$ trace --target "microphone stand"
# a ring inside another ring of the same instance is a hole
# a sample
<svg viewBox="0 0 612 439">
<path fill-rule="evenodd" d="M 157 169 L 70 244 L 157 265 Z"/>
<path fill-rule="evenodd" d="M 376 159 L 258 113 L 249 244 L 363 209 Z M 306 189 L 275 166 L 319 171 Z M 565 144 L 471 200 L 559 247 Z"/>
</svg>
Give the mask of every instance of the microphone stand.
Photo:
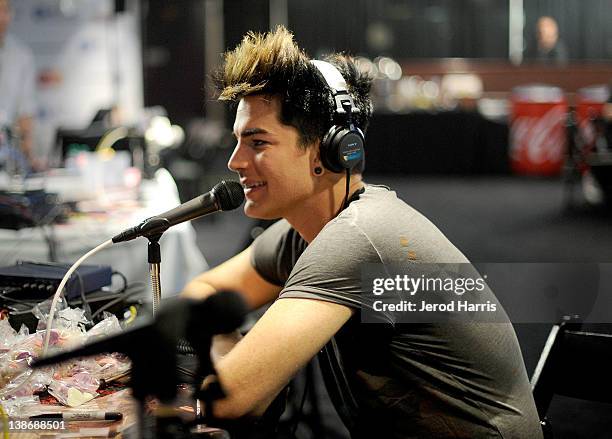
<svg viewBox="0 0 612 439">
<path fill-rule="evenodd" d="M 149 240 L 148 257 L 153 299 L 153 314 L 157 313 L 161 300 L 161 290 L 160 273 L 161 253 L 158 241 L 166 230 L 173 225 L 199 217 L 216 211 L 231 210 L 237 208 L 244 200 L 244 195 L 242 187 L 238 182 L 223 181 L 214 186 L 212 190 L 158 216 L 151 217 L 135 227 L 130 228 L 118 234 L 112 238 L 112 242 L 116 243 L 131 240 L 143 235 Z"/>
<path fill-rule="evenodd" d="M 141 234 L 149 240 L 148 247 L 148 258 L 153 300 L 153 316 L 157 313 L 159 309 L 161 301 L 161 280 L 160 275 L 161 253 L 159 242 L 162 235 L 170 226 L 168 219 L 153 217 L 144 221 L 140 227 L 144 230 L 148 230 Z"/>
<path fill-rule="evenodd" d="M 159 240 L 163 234 L 157 234 L 153 236 L 146 236 L 149 241 L 148 246 L 148 258 L 152 292 L 153 300 L 153 315 L 156 315 L 159 309 L 161 301 L 161 282 L 160 275 L 161 251 L 159 243 Z"/>
</svg>

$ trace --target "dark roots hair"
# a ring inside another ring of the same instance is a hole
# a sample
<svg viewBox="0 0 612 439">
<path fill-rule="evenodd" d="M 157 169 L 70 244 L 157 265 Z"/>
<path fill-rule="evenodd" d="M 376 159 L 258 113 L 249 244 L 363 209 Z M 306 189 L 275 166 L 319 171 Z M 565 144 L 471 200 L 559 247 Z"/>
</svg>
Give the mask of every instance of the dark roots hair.
<svg viewBox="0 0 612 439">
<path fill-rule="evenodd" d="M 243 96 L 261 94 L 279 97 L 281 102 L 280 121 L 297 129 L 300 134 L 300 147 L 305 147 L 321 139 L 327 131 L 335 122 L 335 104 L 328 86 L 308 57 L 296 44 L 291 33 L 282 26 L 278 26 L 275 31 L 262 34 L 249 32 L 235 49 L 224 54 L 224 64 L 212 77 L 219 94 L 219 100 L 225 100 L 237 103 Z M 369 96 L 372 78 L 358 70 L 351 57 L 341 54 L 334 54 L 324 58 L 340 71 L 346 82 L 355 105 L 359 111 L 354 113 L 353 122 L 365 133 L 372 111 L 372 106 Z"/>
</svg>

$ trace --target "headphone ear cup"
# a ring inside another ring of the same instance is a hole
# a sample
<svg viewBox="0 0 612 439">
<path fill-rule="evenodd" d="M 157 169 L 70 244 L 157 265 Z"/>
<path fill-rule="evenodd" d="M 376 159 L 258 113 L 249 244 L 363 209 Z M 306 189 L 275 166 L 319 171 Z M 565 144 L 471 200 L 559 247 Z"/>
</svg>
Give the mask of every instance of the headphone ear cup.
<svg viewBox="0 0 612 439">
<path fill-rule="evenodd" d="M 337 172 L 341 172 L 346 169 L 351 169 L 364 160 L 365 151 L 364 146 L 364 138 L 362 132 L 359 130 L 351 130 L 345 127 L 341 127 L 336 133 L 332 140 L 330 151 L 333 151 L 333 157 L 337 166 L 338 170 Z"/>
<path fill-rule="evenodd" d="M 343 127 L 334 125 L 328 131 L 323 138 L 320 147 L 320 155 L 321 161 L 325 168 L 333 172 L 338 173 L 343 171 L 344 167 L 340 162 L 338 154 L 338 148 L 339 143 L 337 140 L 341 131 L 343 131 Z"/>
<path fill-rule="evenodd" d="M 365 151 L 363 134 L 360 129 L 352 130 L 342 126 L 334 125 L 326 134 L 321 142 L 320 153 L 321 160 L 324 166 L 329 170 L 336 173 L 342 172 L 346 169 L 351 169 L 364 160 Z"/>
</svg>

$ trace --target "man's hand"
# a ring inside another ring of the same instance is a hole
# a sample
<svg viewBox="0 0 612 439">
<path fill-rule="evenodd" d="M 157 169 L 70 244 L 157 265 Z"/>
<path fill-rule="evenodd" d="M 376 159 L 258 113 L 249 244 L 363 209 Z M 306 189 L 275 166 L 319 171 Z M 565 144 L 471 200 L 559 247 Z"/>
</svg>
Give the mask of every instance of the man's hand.
<svg viewBox="0 0 612 439">
<path fill-rule="evenodd" d="M 229 353 L 242 338 L 242 336 L 238 330 L 236 330 L 227 334 L 221 334 L 213 336 L 212 340 L 211 353 L 211 359 L 215 365 L 227 354 Z"/>
</svg>

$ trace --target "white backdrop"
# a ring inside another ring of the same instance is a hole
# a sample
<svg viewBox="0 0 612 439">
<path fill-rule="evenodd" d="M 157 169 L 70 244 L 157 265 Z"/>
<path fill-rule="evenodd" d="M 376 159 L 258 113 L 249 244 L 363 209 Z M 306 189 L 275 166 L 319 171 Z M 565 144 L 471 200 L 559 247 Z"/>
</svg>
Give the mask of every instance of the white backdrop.
<svg viewBox="0 0 612 439">
<path fill-rule="evenodd" d="M 132 124 L 139 120 L 143 106 L 142 59 L 138 17 L 130 11 L 114 14 L 113 0 L 21 0 L 12 2 L 14 16 L 10 31 L 30 47 L 34 54 L 39 79 L 37 92 L 38 110 L 35 136 L 36 152 L 43 157 L 47 156 L 55 140 L 56 127 L 78 129 L 87 127 L 98 109 L 119 106 L 124 124 Z"/>
</svg>

